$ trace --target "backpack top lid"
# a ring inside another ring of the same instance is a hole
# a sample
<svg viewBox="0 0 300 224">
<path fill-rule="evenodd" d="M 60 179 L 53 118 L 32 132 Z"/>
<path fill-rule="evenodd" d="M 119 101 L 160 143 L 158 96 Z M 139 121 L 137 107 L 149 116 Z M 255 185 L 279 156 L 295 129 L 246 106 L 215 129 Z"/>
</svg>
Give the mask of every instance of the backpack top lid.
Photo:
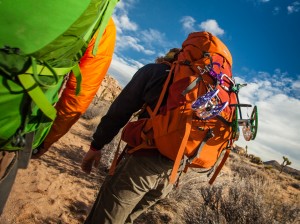
<svg viewBox="0 0 300 224">
<path fill-rule="evenodd" d="M 226 59 L 230 66 L 232 66 L 232 57 L 230 52 L 224 43 L 217 37 L 208 32 L 204 31 L 200 32 L 194 32 L 189 34 L 187 38 L 182 44 L 183 53 L 182 57 L 191 61 L 196 61 L 202 58 L 204 53 L 207 52 L 212 53 L 216 53 L 222 56 L 222 57 Z M 180 53 L 178 59 L 180 60 Z M 201 54 L 198 53 L 201 52 Z"/>
<path fill-rule="evenodd" d="M 30 54 L 41 49 L 63 33 L 85 12 L 92 0 L 82 0 L 78 1 L 70 0 L 49 1 L 23 0 L 2 0 L 0 3 L 0 17 L 1 15 L 0 24 L 0 48 L 7 46 L 13 48 L 18 48 L 25 54 Z"/>
</svg>

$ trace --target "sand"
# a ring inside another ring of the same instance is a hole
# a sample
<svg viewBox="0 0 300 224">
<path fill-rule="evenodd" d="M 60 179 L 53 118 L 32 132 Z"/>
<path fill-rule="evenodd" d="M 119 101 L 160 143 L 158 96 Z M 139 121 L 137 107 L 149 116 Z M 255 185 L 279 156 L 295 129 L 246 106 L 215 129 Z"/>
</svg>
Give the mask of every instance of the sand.
<svg viewBox="0 0 300 224">
<path fill-rule="evenodd" d="M 19 170 L 14 185 L 3 213 L 0 218 L 0 224 L 53 223 L 64 223 L 72 224 L 83 223 L 92 205 L 98 191 L 102 178 L 99 170 L 94 169 L 92 173 L 88 175 L 81 171 L 80 166 L 81 161 L 85 153 L 88 149 L 92 132 L 85 128 L 87 121 L 81 118 L 66 135 L 59 141 L 52 146 L 48 152 L 39 159 L 35 160 L 31 160 L 27 169 Z"/>
<path fill-rule="evenodd" d="M 31 159 L 27 169 L 19 169 L 17 175 L 15 182 L 3 212 L 0 218 L 0 224 L 37 224 L 41 223 L 46 224 L 50 223 L 73 224 L 79 224 L 83 223 L 91 208 L 108 169 L 113 156 L 111 150 L 115 149 L 118 143 L 119 135 L 106 147 L 108 152 L 103 154 L 99 168 L 94 170 L 88 175 L 81 170 L 80 165 L 85 152 L 88 151 L 92 135 L 101 118 L 106 112 L 113 99 L 120 93 L 121 89 L 116 80 L 107 74 L 93 101 L 85 114 L 73 126 L 68 133 L 52 146 L 48 152 L 43 155 L 40 159 L 32 160 Z"/>
</svg>

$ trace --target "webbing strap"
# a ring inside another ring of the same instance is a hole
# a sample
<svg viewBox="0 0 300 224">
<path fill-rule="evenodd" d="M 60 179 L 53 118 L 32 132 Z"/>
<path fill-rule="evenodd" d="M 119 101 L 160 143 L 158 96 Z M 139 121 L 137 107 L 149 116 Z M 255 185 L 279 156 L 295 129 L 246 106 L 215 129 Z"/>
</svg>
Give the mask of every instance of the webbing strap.
<svg viewBox="0 0 300 224">
<path fill-rule="evenodd" d="M 192 121 L 192 114 L 190 114 L 187 118 L 186 126 L 185 128 L 185 132 L 179 149 L 174 164 L 170 177 L 170 183 L 173 184 L 176 182 L 177 178 L 177 174 L 182 158 L 184 154 L 185 150 L 188 140 L 191 131 Z"/>
<path fill-rule="evenodd" d="M 76 64 L 72 69 L 72 71 L 76 79 L 76 90 L 75 92 L 77 96 L 80 93 L 81 89 L 82 76 L 81 73 L 80 68 L 78 63 L 76 63 Z"/>
<path fill-rule="evenodd" d="M 38 75 L 51 76 L 53 76 L 53 72 L 50 69 L 43 65 L 36 64 L 36 71 Z M 67 73 L 71 71 L 72 67 L 67 67 L 69 68 L 53 68 L 58 76 L 63 76 L 67 74 Z M 31 65 L 28 70 L 24 73 L 29 74 L 33 74 L 33 69 Z"/>
<path fill-rule="evenodd" d="M 168 88 L 169 83 L 171 79 L 173 71 L 176 66 L 176 64 L 173 64 L 167 78 L 165 82 L 161 93 L 157 103 L 153 112 L 152 115 L 150 114 L 151 117 L 156 115 L 161 105 L 164 98 L 166 92 Z"/>
<path fill-rule="evenodd" d="M 102 35 L 111 16 L 112 15 L 104 15 L 107 14 L 111 14 L 113 10 L 113 9 L 116 5 L 119 0 L 108 0 L 106 6 L 102 8 L 100 15 L 102 15 L 102 18 L 97 22 L 100 22 L 100 26 L 98 28 L 98 35 L 95 41 L 94 47 L 92 53 L 95 56 L 97 52 Z"/>
<path fill-rule="evenodd" d="M 202 77 L 198 76 L 200 77 L 198 77 L 191 83 L 190 84 L 181 94 L 184 96 L 194 88 L 202 79 Z"/>
<path fill-rule="evenodd" d="M 229 156 L 230 151 L 231 151 L 230 149 L 226 149 L 225 155 L 223 157 L 222 161 L 221 161 L 213 175 L 209 181 L 209 184 L 212 185 L 216 178 L 222 168 L 226 161 Z"/>
<path fill-rule="evenodd" d="M 97 53 L 98 49 L 101 38 L 106 27 L 106 23 L 107 25 L 110 18 L 109 16 L 106 17 L 103 18 L 105 19 L 100 18 L 99 23 L 101 20 L 101 23 L 99 27 L 98 28 L 98 34 L 96 39 L 95 42 L 92 53 L 95 56 Z M 109 5 L 109 1 L 105 2 L 107 3 L 105 7 L 103 7 L 101 12 L 100 15 L 102 15 L 108 6 Z M 103 25 L 104 23 L 105 25 L 105 26 Z"/>
<path fill-rule="evenodd" d="M 148 142 L 144 141 L 141 143 L 141 144 L 129 150 L 128 151 L 129 154 L 131 154 L 140 149 L 148 149 L 157 148 L 153 145 L 150 145 L 146 143 Z"/>
<path fill-rule="evenodd" d="M 30 66 L 28 70 L 24 73 L 27 74 L 35 74 L 35 76 L 54 76 L 54 71 L 56 76 L 63 76 L 67 75 L 72 69 L 74 75 L 76 79 L 76 95 L 80 94 L 82 78 L 80 68 L 78 63 L 77 62 L 74 66 L 65 68 L 53 68 L 49 66 L 41 65 L 35 63 L 34 66 Z M 39 84 L 43 84 L 41 83 L 39 82 Z"/>
<path fill-rule="evenodd" d="M 113 175 L 116 167 L 117 165 L 117 160 L 118 162 L 120 148 L 121 142 L 121 138 L 120 138 L 117 148 L 117 149 L 114 156 L 111 166 L 109 170 L 109 175 Z M 122 154 L 124 151 L 121 153 Z"/>
<path fill-rule="evenodd" d="M 56 116 L 56 110 L 51 104 L 48 100 L 39 86 L 34 79 L 31 74 L 20 74 L 18 77 L 21 83 L 29 95 L 35 103 L 41 110 L 46 116 L 52 120 L 54 120 Z"/>
<path fill-rule="evenodd" d="M 188 159 L 188 162 L 191 163 L 192 163 L 192 162 L 195 158 L 199 157 L 202 150 L 207 141 L 212 137 L 213 137 L 213 133 L 212 133 L 211 129 L 209 129 L 206 134 L 205 137 L 198 148 L 195 152 L 193 156 Z"/>
</svg>

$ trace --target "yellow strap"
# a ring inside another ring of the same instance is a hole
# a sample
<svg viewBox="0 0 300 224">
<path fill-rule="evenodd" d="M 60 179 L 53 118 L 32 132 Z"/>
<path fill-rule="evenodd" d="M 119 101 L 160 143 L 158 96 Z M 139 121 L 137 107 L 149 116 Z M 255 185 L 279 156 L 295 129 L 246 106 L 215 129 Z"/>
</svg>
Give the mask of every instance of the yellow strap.
<svg viewBox="0 0 300 224">
<path fill-rule="evenodd" d="M 31 74 L 20 74 L 18 77 L 21 83 L 29 95 L 35 103 L 41 110 L 46 116 L 52 120 L 54 120 L 56 116 L 56 110 L 48 100 L 39 86 L 34 79 Z"/>
<path fill-rule="evenodd" d="M 53 76 L 53 73 L 50 69 L 43 65 L 36 64 L 37 74 L 40 75 L 49 76 Z M 58 76 L 63 76 L 67 74 L 71 71 L 73 67 L 69 67 L 67 68 L 53 68 Z M 31 65 L 28 70 L 24 73 L 27 74 L 33 74 L 33 69 Z"/>
<path fill-rule="evenodd" d="M 35 66 L 30 66 L 28 70 L 24 73 L 27 74 L 36 74 L 39 76 L 54 76 L 53 71 L 55 72 L 57 76 L 63 76 L 67 75 L 72 69 L 72 71 L 76 79 L 76 90 L 75 92 L 77 96 L 80 93 L 81 87 L 82 78 L 79 64 L 77 62 L 74 66 L 66 68 L 59 68 L 55 67 L 51 68 L 51 69 L 44 65 L 35 64 Z"/>
<path fill-rule="evenodd" d="M 81 90 L 82 77 L 80 67 L 78 63 L 73 67 L 72 71 L 76 79 L 76 92 L 75 90 L 76 96 L 79 95 L 79 94 Z"/>
</svg>

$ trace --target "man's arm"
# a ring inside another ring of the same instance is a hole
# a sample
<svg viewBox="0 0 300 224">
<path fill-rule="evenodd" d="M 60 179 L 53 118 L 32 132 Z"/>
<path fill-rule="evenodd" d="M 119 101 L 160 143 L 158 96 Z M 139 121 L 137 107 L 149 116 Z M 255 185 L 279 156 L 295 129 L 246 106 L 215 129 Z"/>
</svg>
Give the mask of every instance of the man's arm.
<svg viewBox="0 0 300 224">
<path fill-rule="evenodd" d="M 145 66 L 138 70 L 131 80 L 115 100 L 110 107 L 106 115 L 102 117 L 101 121 L 93 135 L 93 140 L 90 149 L 87 153 L 83 160 L 82 165 L 82 170 L 88 173 L 91 171 L 93 163 L 99 163 L 101 152 L 100 152 L 104 145 L 109 143 L 118 133 L 123 126 L 128 122 L 132 115 L 142 107 L 145 102 L 146 97 L 151 85 L 153 85 L 153 81 L 156 75 L 160 75 L 165 72 L 166 67 L 153 64 L 150 64 Z M 159 92 L 155 94 L 159 94 Z"/>
</svg>

